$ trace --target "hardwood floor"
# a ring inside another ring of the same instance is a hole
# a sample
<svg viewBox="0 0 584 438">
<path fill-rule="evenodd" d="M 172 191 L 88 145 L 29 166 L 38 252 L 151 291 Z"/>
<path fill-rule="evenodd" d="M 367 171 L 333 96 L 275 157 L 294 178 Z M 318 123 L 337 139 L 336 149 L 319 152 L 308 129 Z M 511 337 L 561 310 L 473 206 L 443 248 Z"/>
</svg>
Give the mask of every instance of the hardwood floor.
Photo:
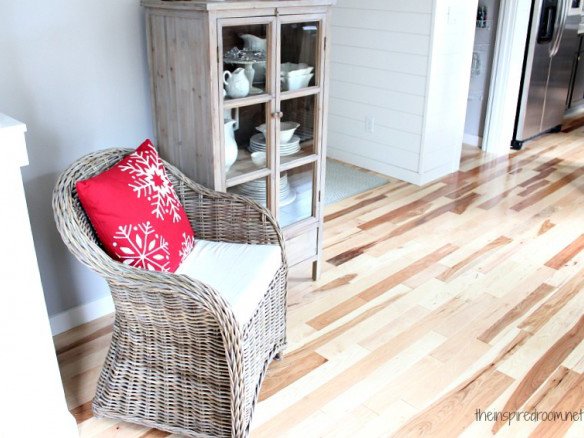
<svg viewBox="0 0 584 438">
<path fill-rule="evenodd" d="M 485 415 L 494 411 L 579 411 L 584 408 L 584 140 L 584 127 L 545 137 L 504 158 L 482 157 L 476 149 L 464 149 L 461 171 L 422 188 L 396 181 L 332 206 L 326 210 L 324 269 L 320 281 L 311 283 L 307 266 L 294 269 L 289 278 L 289 348 L 283 361 L 273 363 L 264 384 L 252 427 L 251 437 L 289 437 L 462 436 L 584 436 L 584 421 L 487 421 Z M 69 406 L 79 423 L 81 437 L 163 437 L 169 434 L 129 424 L 92 418 L 90 401 L 111 334 L 111 315 L 54 338 Z M 478 410 L 484 414 L 481 421 L 476 420 Z"/>
</svg>

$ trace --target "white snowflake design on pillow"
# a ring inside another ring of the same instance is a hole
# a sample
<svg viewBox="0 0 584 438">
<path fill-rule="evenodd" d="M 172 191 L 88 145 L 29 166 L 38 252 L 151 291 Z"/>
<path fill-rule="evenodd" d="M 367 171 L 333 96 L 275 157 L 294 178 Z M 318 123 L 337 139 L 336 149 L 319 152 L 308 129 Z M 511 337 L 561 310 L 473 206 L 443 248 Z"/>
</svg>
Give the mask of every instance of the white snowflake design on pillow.
<svg viewBox="0 0 584 438">
<path fill-rule="evenodd" d="M 119 226 L 114 238 L 113 246 L 116 250 L 116 255 L 121 259 L 124 264 L 153 271 L 158 271 L 169 272 L 169 251 L 168 242 L 161 236 L 156 233 L 149 221 L 144 223 L 133 225 L 132 224 Z"/>
<path fill-rule="evenodd" d="M 186 235 L 188 234 L 184 232 L 182 233 L 183 239 L 181 243 L 181 250 L 179 250 L 179 255 L 181 258 L 181 263 L 185 260 L 187 256 L 191 253 L 194 248 L 195 244 L 195 240 L 194 236 L 190 235 Z"/>
<path fill-rule="evenodd" d="M 124 165 L 119 167 L 122 171 L 130 173 L 134 182 L 129 185 L 137 195 L 138 198 L 145 197 L 153 208 L 152 213 L 159 219 L 164 220 L 166 216 L 172 216 L 172 222 L 179 222 L 182 218 L 180 214 L 181 205 L 167 176 L 164 167 L 153 146 L 150 143 L 145 151 L 136 151 L 129 155 L 129 159 Z"/>
</svg>

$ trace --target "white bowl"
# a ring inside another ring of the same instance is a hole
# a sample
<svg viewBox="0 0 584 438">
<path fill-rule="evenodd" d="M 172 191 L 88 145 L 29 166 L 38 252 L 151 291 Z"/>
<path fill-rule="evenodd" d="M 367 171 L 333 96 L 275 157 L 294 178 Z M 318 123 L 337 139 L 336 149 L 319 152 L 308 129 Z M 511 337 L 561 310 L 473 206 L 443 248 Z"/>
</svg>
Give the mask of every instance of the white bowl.
<svg viewBox="0 0 584 438">
<path fill-rule="evenodd" d="M 281 64 L 281 76 L 297 76 L 301 75 L 310 74 L 313 70 L 315 68 L 305 63 L 301 63 L 297 64 L 288 62 Z"/>
<path fill-rule="evenodd" d="M 260 166 L 260 167 L 265 166 L 266 162 L 266 154 L 267 153 L 258 151 L 256 152 L 251 153 L 251 157 L 252 161 L 255 165 Z"/>
<path fill-rule="evenodd" d="M 280 143 L 289 143 L 293 136 L 295 131 L 301 125 L 296 122 L 287 121 L 289 122 L 280 122 Z M 259 131 L 266 136 L 266 126 L 267 125 L 263 124 L 255 128 Z"/>
<path fill-rule="evenodd" d="M 281 78 L 282 86 L 282 91 L 287 91 L 296 90 L 308 87 L 311 79 L 314 75 L 313 73 L 304 75 L 296 76 L 284 76 Z"/>
</svg>

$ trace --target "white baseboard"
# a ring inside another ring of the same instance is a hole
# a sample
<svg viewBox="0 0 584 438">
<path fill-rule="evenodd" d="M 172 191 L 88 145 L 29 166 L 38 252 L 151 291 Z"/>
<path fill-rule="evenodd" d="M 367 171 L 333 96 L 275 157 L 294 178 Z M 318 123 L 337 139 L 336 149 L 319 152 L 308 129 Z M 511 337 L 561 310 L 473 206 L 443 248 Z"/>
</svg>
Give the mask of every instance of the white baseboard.
<svg viewBox="0 0 584 438">
<path fill-rule="evenodd" d="M 52 335 L 54 336 L 75 327 L 114 312 L 114 305 L 110 294 L 104 297 L 95 301 L 78 306 L 50 317 L 50 323 Z"/>
<path fill-rule="evenodd" d="M 458 169 L 452 170 L 451 162 L 434 169 L 432 169 L 422 174 L 409 170 L 390 165 L 382 162 L 369 159 L 356 154 L 352 154 L 334 148 L 329 146 L 327 149 L 327 156 L 331 158 L 335 159 L 394 178 L 420 186 L 427 184 L 456 171 Z"/>
<path fill-rule="evenodd" d="M 482 144 L 482 137 L 464 133 L 463 139 L 463 143 L 468 145 L 480 147 Z"/>
</svg>

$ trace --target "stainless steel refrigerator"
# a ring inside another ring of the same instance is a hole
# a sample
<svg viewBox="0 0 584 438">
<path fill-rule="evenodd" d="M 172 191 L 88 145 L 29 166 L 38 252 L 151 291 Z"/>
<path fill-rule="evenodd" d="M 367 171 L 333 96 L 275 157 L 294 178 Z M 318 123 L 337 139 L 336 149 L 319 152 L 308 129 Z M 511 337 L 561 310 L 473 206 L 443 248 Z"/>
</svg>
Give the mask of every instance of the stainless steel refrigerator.
<svg viewBox="0 0 584 438">
<path fill-rule="evenodd" d="M 579 46 L 578 28 L 581 15 L 581 0 L 533 0 L 531 17 L 524 61 L 523 73 L 513 139 L 511 145 L 513 149 L 521 149 L 524 142 L 546 132 L 556 132 L 560 130 L 566 107 L 574 56 Z"/>
</svg>

